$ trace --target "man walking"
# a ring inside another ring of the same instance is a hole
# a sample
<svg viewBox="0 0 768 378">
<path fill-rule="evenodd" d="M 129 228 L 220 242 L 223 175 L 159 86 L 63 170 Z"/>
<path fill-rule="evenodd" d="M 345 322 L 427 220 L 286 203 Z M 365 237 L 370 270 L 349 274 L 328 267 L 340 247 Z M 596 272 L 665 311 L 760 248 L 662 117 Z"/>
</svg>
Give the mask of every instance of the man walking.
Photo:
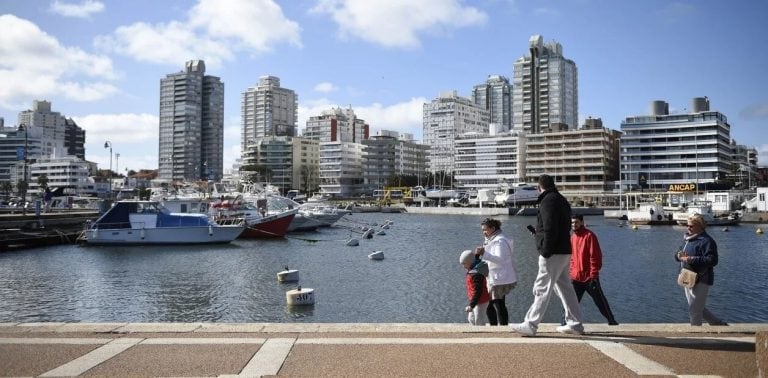
<svg viewBox="0 0 768 378">
<path fill-rule="evenodd" d="M 592 297 L 601 314 L 607 319 L 609 325 L 618 325 L 614 317 L 607 300 L 601 288 L 599 280 L 599 274 L 602 264 L 602 252 L 596 235 L 590 230 L 585 227 L 582 215 L 573 215 L 571 220 L 573 232 L 571 236 L 572 255 L 570 265 L 570 277 L 579 302 L 580 302 L 585 291 Z"/>
<path fill-rule="evenodd" d="M 583 334 L 582 315 L 579 303 L 569 275 L 569 270 L 571 254 L 570 231 L 571 209 L 569 203 L 558 191 L 551 176 L 545 174 L 539 177 L 538 183 L 540 194 L 538 200 L 539 205 L 535 235 L 537 249 L 540 255 L 538 261 L 538 273 L 533 286 L 534 301 L 526 314 L 523 322 L 509 325 L 512 330 L 525 336 L 534 336 L 548 306 L 553 290 L 560 299 L 565 310 L 566 325 L 557 328 L 558 332 L 570 334 Z"/>
</svg>

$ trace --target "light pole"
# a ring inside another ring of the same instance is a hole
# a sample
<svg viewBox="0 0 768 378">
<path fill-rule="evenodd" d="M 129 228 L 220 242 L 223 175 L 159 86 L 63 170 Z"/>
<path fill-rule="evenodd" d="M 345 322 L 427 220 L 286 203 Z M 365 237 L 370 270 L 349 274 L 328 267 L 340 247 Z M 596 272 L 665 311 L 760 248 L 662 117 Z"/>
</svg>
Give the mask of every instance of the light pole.
<svg viewBox="0 0 768 378">
<path fill-rule="evenodd" d="M 104 149 L 109 148 L 110 156 L 110 161 L 108 177 L 109 187 L 109 188 L 108 196 L 110 200 L 112 196 L 112 183 L 111 179 L 112 173 L 112 145 L 110 141 L 106 141 L 104 144 Z"/>
<path fill-rule="evenodd" d="M 18 128 L 19 131 L 24 131 L 25 144 L 24 145 L 23 156 L 24 164 L 23 169 L 22 192 L 22 215 L 26 215 L 26 207 L 27 203 L 26 198 L 28 182 L 27 181 L 27 172 L 28 156 L 27 158 L 28 150 L 28 129 L 26 125 L 22 123 Z"/>
</svg>

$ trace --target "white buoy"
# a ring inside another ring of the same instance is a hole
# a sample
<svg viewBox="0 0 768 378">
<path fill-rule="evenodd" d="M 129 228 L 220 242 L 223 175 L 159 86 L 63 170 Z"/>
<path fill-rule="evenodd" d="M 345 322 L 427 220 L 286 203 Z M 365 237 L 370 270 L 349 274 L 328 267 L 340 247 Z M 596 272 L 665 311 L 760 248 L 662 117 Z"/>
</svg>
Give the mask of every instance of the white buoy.
<svg viewBox="0 0 768 378">
<path fill-rule="evenodd" d="M 375 233 L 377 235 L 386 235 L 386 232 L 384 230 L 380 230 Z"/>
<path fill-rule="evenodd" d="M 359 240 L 354 238 L 350 238 L 352 239 L 347 240 L 346 245 L 349 246 L 359 246 Z"/>
<path fill-rule="evenodd" d="M 365 239 L 369 239 L 373 238 L 374 229 L 370 229 L 363 233 L 362 236 Z"/>
<path fill-rule="evenodd" d="M 388 229 L 390 228 L 389 224 L 384 224 L 382 227 L 382 229 Z"/>
<path fill-rule="evenodd" d="M 725 227 L 721 230 L 724 232 L 728 232 L 729 231 L 728 227 Z"/>
<path fill-rule="evenodd" d="M 755 232 L 757 233 L 755 234 L 763 234 L 763 232 L 762 228 L 757 228 Z"/>
<path fill-rule="evenodd" d="M 384 256 L 383 251 L 379 250 L 380 251 L 375 251 L 372 253 L 368 255 L 368 258 L 372 260 L 383 260 L 384 258 Z"/>
<path fill-rule="evenodd" d="M 286 266 L 284 271 L 278 272 L 277 275 L 278 282 L 295 282 L 299 281 L 299 271 L 294 269 L 290 269 Z"/>
<path fill-rule="evenodd" d="M 286 292 L 286 299 L 287 305 L 295 306 L 308 305 L 314 305 L 315 302 L 314 289 L 310 288 L 303 288 L 299 285 L 296 289 L 290 290 Z"/>
</svg>

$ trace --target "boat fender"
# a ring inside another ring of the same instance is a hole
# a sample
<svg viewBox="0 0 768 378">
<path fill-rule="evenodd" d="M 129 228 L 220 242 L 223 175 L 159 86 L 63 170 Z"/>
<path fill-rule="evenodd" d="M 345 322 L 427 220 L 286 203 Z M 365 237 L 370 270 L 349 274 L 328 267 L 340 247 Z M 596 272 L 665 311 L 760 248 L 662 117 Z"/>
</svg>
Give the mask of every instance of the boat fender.
<svg viewBox="0 0 768 378">
<path fill-rule="evenodd" d="M 140 236 L 143 241 L 145 238 L 145 228 L 142 227 L 141 231 L 140 232 Z"/>
<path fill-rule="evenodd" d="M 667 216 L 667 220 L 671 221 L 672 219 L 673 221 L 673 216 L 672 214 L 668 214 Z"/>
<path fill-rule="evenodd" d="M 658 216 L 657 214 L 657 220 L 661 221 L 663 217 L 662 216 L 660 213 Z"/>
<path fill-rule="evenodd" d="M 213 229 L 212 225 L 209 225 L 209 236 L 212 236 L 213 234 Z"/>
</svg>

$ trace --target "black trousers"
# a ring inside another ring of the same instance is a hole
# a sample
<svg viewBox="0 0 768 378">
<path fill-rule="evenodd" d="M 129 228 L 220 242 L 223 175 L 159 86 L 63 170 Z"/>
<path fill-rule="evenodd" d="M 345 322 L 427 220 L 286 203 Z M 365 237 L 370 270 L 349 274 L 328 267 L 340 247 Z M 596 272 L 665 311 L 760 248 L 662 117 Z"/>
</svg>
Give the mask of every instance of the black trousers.
<svg viewBox="0 0 768 378">
<path fill-rule="evenodd" d="M 580 303 L 585 291 L 590 295 L 601 314 L 608 320 L 609 324 L 616 323 L 616 321 L 600 285 L 599 279 L 595 279 L 587 282 L 572 281 L 578 300 Z"/>
</svg>

